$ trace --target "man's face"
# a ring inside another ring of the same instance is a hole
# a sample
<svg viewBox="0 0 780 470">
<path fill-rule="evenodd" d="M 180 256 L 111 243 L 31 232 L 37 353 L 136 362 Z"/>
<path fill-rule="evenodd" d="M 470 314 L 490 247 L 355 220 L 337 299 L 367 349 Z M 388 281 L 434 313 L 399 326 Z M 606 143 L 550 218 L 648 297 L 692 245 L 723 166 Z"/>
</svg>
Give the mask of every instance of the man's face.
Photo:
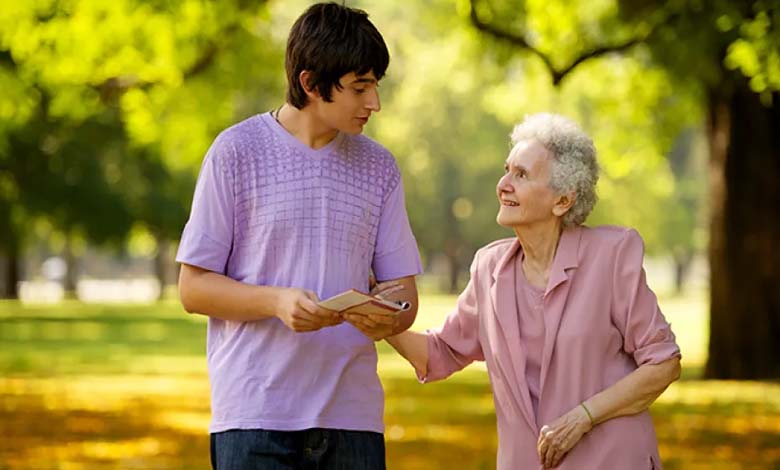
<svg viewBox="0 0 780 470">
<path fill-rule="evenodd" d="M 496 221 L 501 225 L 508 227 L 515 227 L 549 221 L 555 218 L 553 210 L 558 197 L 549 186 L 550 176 L 550 153 L 545 147 L 536 141 L 521 141 L 514 146 L 505 163 L 505 173 L 498 182 L 496 188 L 500 206 Z"/>
<path fill-rule="evenodd" d="M 316 101 L 318 116 L 323 123 L 332 128 L 348 134 L 356 135 L 361 133 L 372 112 L 378 112 L 381 108 L 378 90 L 378 82 L 372 70 L 365 75 L 356 75 L 353 71 L 340 78 L 341 89 L 334 87 L 331 96 L 332 102 L 327 102 L 319 97 Z"/>
</svg>

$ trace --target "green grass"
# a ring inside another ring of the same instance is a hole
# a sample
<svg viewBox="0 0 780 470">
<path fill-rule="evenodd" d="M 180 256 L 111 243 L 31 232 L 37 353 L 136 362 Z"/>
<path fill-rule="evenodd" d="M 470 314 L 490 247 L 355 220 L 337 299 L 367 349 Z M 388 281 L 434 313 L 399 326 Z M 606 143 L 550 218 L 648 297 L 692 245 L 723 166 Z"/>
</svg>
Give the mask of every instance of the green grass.
<svg viewBox="0 0 780 470">
<path fill-rule="evenodd" d="M 78 374 L 164 373 L 168 370 L 181 371 L 182 364 L 187 364 L 188 372 L 195 373 L 202 372 L 205 352 L 205 316 L 186 314 L 177 302 L 162 302 L 154 306 L 100 305 L 88 305 L 73 301 L 51 306 L 23 306 L 14 302 L 4 301 L 0 305 L 0 369 L 5 374 L 22 374 L 36 376 L 56 376 Z M 197 365 L 190 359 L 198 357 Z"/>
<path fill-rule="evenodd" d="M 112 469 L 117 468 L 208 468 L 208 386 L 205 369 L 205 317 L 186 314 L 175 301 L 148 306 L 118 305 L 86 305 L 71 301 L 53 306 L 25 306 L 15 302 L 0 302 L 0 436 L 0 470 L 22 468 Z M 696 380 L 706 359 L 707 317 L 706 293 L 698 292 L 682 297 L 661 296 L 660 303 L 667 317 L 671 321 L 683 353 L 684 380 L 674 384 L 652 407 L 666 469 L 780 468 L 780 384 L 743 382 L 708 382 Z M 492 397 L 483 364 L 475 364 L 444 382 L 418 385 L 410 367 L 384 343 L 378 343 L 380 373 L 387 395 L 385 412 L 388 461 L 390 470 L 455 468 L 484 469 L 495 468 L 496 434 Z M 454 296 L 425 295 L 414 330 L 438 326 L 455 303 Z"/>
</svg>

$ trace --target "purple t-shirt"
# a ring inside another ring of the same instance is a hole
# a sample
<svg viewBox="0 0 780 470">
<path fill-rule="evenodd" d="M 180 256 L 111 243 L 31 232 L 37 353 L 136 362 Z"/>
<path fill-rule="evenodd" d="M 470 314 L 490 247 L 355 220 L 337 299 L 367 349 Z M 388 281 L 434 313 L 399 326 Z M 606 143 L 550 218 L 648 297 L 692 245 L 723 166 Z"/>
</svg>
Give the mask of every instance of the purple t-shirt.
<svg viewBox="0 0 780 470">
<path fill-rule="evenodd" d="M 267 113 L 248 119 L 221 132 L 206 155 L 197 181 L 190 217 L 181 239 L 176 261 L 220 273 L 247 284 L 312 289 L 322 300 L 350 288 L 367 291 L 370 268 L 381 281 L 421 273 L 420 258 L 407 216 L 399 170 L 391 153 L 365 136 L 340 134 L 325 147 L 315 150 L 295 139 Z M 316 427 L 383 432 L 383 391 L 376 371 L 377 357 L 374 342 L 348 323 L 311 332 L 295 333 L 275 317 L 251 322 L 225 321 L 209 317 L 207 347 L 212 409 L 210 432 L 237 429 L 299 430 Z"/>
</svg>

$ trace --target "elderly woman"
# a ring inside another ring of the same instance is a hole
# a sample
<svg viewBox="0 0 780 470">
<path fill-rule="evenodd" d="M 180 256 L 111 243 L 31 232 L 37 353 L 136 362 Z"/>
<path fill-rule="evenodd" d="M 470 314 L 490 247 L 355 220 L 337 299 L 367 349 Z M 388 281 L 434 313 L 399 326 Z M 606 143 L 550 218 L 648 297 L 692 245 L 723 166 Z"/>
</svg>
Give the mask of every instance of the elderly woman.
<svg viewBox="0 0 780 470">
<path fill-rule="evenodd" d="M 572 121 L 556 115 L 540 114 L 527 117 L 512 133 L 513 146 L 496 189 L 499 204 L 498 224 L 514 229 L 515 237 L 494 242 L 477 251 L 473 261 L 470 281 L 458 300 L 457 305 L 440 328 L 425 333 L 407 332 L 387 339 L 391 345 L 413 365 L 422 383 L 446 378 L 474 361 L 486 361 L 494 397 L 499 435 L 498 468 L 507 470 L 536 468 L 587 469 L 661 469 L 661 464 L 649 406 L 680 374 L 680 350 L 651 290 L 647 286 L 643 266 L 643 241 L 635 230 L 613 226 L 587 227 L 582 225 L 596 202 L 595 187 L 599 174 L 593 142 Z M 385 293 L 397 287 L 384 284 L 376 292 Z"/>
</svg>

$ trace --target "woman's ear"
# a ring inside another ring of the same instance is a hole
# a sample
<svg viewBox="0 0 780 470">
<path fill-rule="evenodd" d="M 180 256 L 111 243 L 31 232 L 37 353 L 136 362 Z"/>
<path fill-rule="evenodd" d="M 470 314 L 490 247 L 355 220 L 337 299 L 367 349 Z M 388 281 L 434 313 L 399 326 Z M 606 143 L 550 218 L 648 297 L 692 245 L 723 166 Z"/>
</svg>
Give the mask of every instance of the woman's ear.
<svg viewBox="0 0 780 470">
<path fill-rule="evenodd" d="M 553 207 L 553 214 L 559 217 L 561 217 L 572 207 L 576 200 L 576 196 L 574 192 L 565 193 L 559 196 L 556 201 Z"/>
<path fill-rule="evenodd" d="M 304 91 L 307 95 L 310 100 L 321 97 L 317 88 L 311 86 L 311 81 L 313 74 L 309 70 L 304 70 L 300 72 L 298 79 L 300 84 Z"/>
</svg>

